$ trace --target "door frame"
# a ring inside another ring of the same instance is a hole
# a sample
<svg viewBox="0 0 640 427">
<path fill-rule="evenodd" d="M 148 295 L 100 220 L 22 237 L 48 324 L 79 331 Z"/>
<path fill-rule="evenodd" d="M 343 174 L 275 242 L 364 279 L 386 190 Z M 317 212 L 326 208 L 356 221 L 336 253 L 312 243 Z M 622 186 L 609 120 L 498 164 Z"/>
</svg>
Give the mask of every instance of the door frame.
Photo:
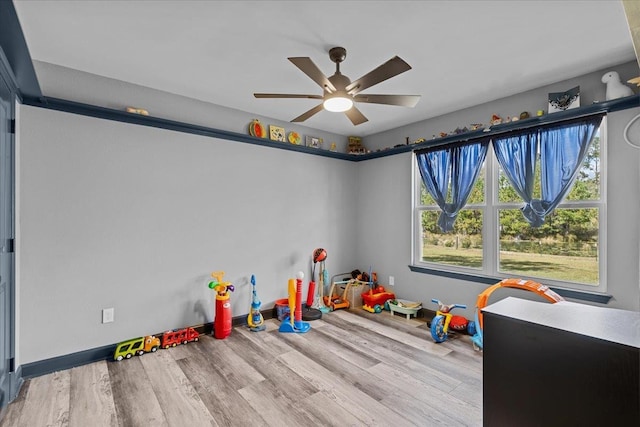
<svg viewBox="0 0 640 427">
<path fill-rule="evenodd" d="M 1 46 L 0 49 L 0 80 L 8 86 L 8 99 L 4 100 L 9 106 L 8 128 L 9 134 L 9 158 L 6 166 L 11 170 L 6 183 L 8 194 L 7 200 L 10 200 L 8 210 L 10 229 L 6 241 L 0 242 L 0 252 L 13 254 L 10 261 L 7 295 L 9 299 L 9 312 L 4 315 L 8 324 L 9 379 L 8 384 L 8 390 L 4 390 L 5 397 L 0 400 L 0 415 L 7 404 L 15 399 L 23 382 L 20 368 L 16 369 L 15 362 L 16 350 L 15 346 L 16 330 L 16 307 L 15 258 L 14 244 L 15 238 L 15 193 L 16 175 L 15 150 L 16 146 L 15 133 L 15 115 L 16 103 L 19 98 L 19 92 L 15 77 Z"/>
</svg>

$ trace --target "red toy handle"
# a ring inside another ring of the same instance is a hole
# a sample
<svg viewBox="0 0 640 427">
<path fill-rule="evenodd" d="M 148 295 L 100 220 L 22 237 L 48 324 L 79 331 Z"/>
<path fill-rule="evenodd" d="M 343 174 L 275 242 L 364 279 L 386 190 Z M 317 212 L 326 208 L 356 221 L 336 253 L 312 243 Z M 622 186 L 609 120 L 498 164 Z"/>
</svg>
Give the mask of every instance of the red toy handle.
<svg viewBox="0 0 640 427">
<path fill-rule="evenodd" d="M 307 307 L 312 307 L 314 298 L 315 294 L 315 281 L 309 281 L 309 286 L 306 303 Z"/>
<path fill-rule="evenodd" d="M 302 283 L 303 273 L 299 271 L 296 281 L 296 305 L 295 307 L 294 320 L 299 323 L 302 319 Z"/>
</svg>

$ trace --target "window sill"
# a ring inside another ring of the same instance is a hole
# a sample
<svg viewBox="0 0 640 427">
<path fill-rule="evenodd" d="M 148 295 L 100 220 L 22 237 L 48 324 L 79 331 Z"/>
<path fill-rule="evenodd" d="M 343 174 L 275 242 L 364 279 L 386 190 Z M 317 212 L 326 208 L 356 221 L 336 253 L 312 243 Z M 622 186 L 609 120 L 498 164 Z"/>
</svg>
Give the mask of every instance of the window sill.
<svg viewBox="0 0 640 427">
<path fill-rule="evenodd" d="M 486 276 L 441 270 L 423 267 L 412 265 L 408 265 L 409 269 L 413 272 L 461 280 L 490 285 L 496 284 L 504 278 L 490 277 Z M 613 295 L 596 293 L 586 291 L 552 287 L 548 287 L 564 298 L 598 303 L 601 304 L 608 304 Z"/>
</svg>

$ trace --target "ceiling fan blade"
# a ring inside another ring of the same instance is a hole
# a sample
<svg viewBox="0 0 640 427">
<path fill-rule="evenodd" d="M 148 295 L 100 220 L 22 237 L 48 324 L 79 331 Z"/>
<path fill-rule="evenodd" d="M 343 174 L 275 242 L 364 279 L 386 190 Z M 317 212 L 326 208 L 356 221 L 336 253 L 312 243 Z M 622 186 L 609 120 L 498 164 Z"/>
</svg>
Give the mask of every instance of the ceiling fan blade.
<svg viewBox="0 0 640 427">
<path fill-rule="evenodd" d="M 346 87 L 346 91 L 351 94 L 354 95 L 365 89 L 411 69 L 411 66 L 399 57 L 395 56 L 388 61 L 378 67 L 350 84 Z"/>
<path fill-rule="evenodd" d="M 294 98 L 317 99 L 322 99 L 324 98 L 320 95 L 297 94 L 284 94 L 264 93 L 254 93 L 254 97 L 259 98 Z"/>
<path fill-rule="evenodd" d="M 356 126 L 360 124 L 368 121 L 368 120 L 354 105 L 353 107 L 346 111 L 344 112 L 351 121 Z"/>
<path fill-rule="evenodd" d="M 421 95 L 380 95 L 364 94 L 354 96 L 354 102 L 382 104 L 399 106 L 408 107 L 413 107 L 417 104 L 420 99 Z"/>
<path fill-rule="evenodd" d="M 315 64 L 310 58 L 306 57 L 289 57 L 288 59 L 309 77 L 321 87 L 326 90 L 330 92 L 334 92 L 337 90 L 334 86 L 319 68 Z"/>
<path fill-rule="evenodd" d="M 322 103 L 309 110 L 297 117 L 290 121 L 293 122 L 302 122 L 306 120 L 324 109 Z"/>
</svg>

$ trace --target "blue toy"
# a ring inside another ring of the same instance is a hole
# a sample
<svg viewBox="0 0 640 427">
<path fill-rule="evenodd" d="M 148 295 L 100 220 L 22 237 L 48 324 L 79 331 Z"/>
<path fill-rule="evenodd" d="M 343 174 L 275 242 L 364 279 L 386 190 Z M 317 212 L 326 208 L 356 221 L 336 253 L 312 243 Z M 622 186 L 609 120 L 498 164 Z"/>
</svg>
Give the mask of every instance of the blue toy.
<svg viewBox="0 0 640 427">
<path fill-rule="evenodd" d="M 307 332 L 310 328 L 309 323 L 302 321 L 302 280 L 304 276 L 304 272 L 299 272 L 296 279 L 289 279 L 288 285 L 289 301 L 289 315 L 283 320 L 278 332 L 289 332 L 302 333 Z"/>
<path fill-rule="evenodd" d="M 255 276 L 253 275 L 251 276 L 252 292 L 253 296 L 249 316 L 248 314 L 247 322 L 249 329 L 253 332 L 262 331 L 266 329 L 266 327 L 264 324 L 264 317 L 260 311 L 261 303 L 257 296 Z"/>
<path fill-rule="evenodd" d="M 455 308 L 466 308 L 466 305 L 456 304 L 445 305 L 435 298 L 431 300 L 438 305 L 438 309 L 431 323 L 431 333 L 432 337 L 436 343 L 444 342 L 448 336 L 448 329 L 450 321 L 453 316 L 450 312 Z"/>
<path fill-rule="evenodd" d="M 478 314 L 478 310 L 476 310 L 475 315 L 475 321 L 473 329 L 475 330 L 475 334 L 471 337 L 472 342 L 475 350 L 483 350 L 483 335 L 482 328 L 477 327 L 476 325 L 479 325 Z"/>
</svg>

